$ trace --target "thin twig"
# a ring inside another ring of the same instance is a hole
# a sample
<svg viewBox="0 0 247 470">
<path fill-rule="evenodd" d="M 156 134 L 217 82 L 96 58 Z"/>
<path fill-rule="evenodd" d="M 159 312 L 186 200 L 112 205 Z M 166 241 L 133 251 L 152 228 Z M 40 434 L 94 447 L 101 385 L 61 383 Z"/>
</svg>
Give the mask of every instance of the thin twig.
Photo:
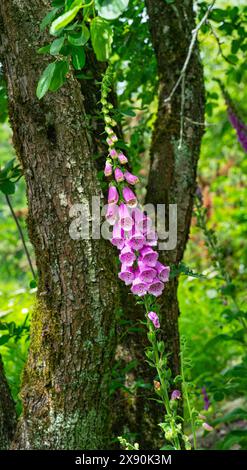
<svg viewBox="0 0 247 470">
<path fill-rule="evenodd" d="M 212 126 L 214 127 L 218 125 L 219 123 L 223 123 L 225 121 L 218 121 L 216 125 L 216 123 L 211 123 L 204 121 L 206 122 L 200 122 L 193 120 L 188 117 L 184 116 L 184 120 L 186 120 L 191 123 L 195 125 L 206 127 L 212 127 Z"/>
<path fill-rule="evenodd" d="M 23 246 L 28 262 L 28 263 L 34 279 L 36 278 L 36 275 L 34 270 L 29 252 L 27 247 L 22 229 L 17 217 L 14 211 L 12 204 L 8 195 L 7 194 L 5 195 L 7 203 L 10 209 L 12 215 L 14 219 L 20 236 Z"/>
<path fill-rule="evenodd" d="M 208 24 L 215 39 L 217 43 L 218 47 L 219 54 L 220 54 L 225 61 L 231 65 L 235 65 L 231 60 L 226 57 L 223 51 L 221 41 L 220 43 L 220 39 L 212 25 L 210 21 L 208 21 L 207 24 Z"/>
<path fill-rule="evenodd" d="M 192 36 L 191 41 L 189 47 L 188 53 L 183 66 L 181 70 L 180 75 L 171 92 L 168 97 L 164 100 L 164 104 L 170 101 L 178 87 L 184 76 L 186 72 L 188 65 L 190 61 L 191 57 L 197 37 L 198 33 L 200 29 L 206 21 L 216 1 L 217 0 L 214 0 L 208 8 L 205 14 L 194 30 L 192 32 Z"/>
<path fill-rule="evenodd" d="M 183 138 L 184 118 L 184 114 L 185 96 L 185 74 L 183 74 L 181 86 L 181 101 L 180 120 L 180 136 L 178 148 L 179 150 L 182 148 Z"/>
</svg>

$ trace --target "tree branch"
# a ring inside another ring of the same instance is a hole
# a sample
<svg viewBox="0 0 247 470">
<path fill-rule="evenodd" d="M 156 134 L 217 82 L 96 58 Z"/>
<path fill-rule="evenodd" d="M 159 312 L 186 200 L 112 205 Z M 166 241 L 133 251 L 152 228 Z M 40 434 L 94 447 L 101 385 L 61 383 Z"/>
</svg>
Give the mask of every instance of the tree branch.
<svg viewBox="0 0 247 470">
<path fill-rule="evenodd" d="M 165 98 L 164 103 L 166 103 L 170 101 L 178 87 L 180 83 L 185 75 L 188 66 L 191 58 L 196 41 L 198 33 L 201 28 L 206 21 L 216 1 L 217 0 L 214 0 L 208 8 L 205 14 L 194 30 L 192 32 L 192 36 L 187 55 L 183 66 L 180 73 L 179 77 L 172 90 L 167 98 Z"/>
</svg>

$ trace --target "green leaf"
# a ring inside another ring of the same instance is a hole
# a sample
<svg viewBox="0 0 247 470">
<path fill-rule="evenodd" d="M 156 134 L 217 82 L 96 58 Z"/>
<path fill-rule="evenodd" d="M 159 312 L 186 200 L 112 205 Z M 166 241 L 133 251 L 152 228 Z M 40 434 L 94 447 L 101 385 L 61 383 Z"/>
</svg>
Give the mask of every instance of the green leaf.
<svg viewBox="0 0 247 470">
<path fill-rule="evenodd" d="M 211 19 L 216 22 L 220 22 L 224 20 L 226 18 L 226 14 L 227 14 L 225 10 L 217 8 L 214 8 L 211 13 L 210 18 Z"/>
<path fill-rule="evenodd" d="M 228 413 L 214 420 L 213 425 L 215 425 L 221 423 L 228 423 L 241 420 L 247 420 L 247 411 L 244 409 L 240 408 L 236 408 Z"/>
<path fill-rule="evenodd" d="M 227 57 L 230 62 L 234 64 L 238 64 L 237 63 L 239 59 L 236 55 L 232 54 L 229 54 Z"/>
<path fill-rule="evenodd" d="M 111 47 L 113 39 L 113 33 L 112 28 L 109 23 L 100 17 L 97 17 L 92 20 L 90 27 L 91 36 L 93 48 L 96 55 L 97 60 L 101 61 L 105 61 L 109 59 L 111 52 Z"/>
<path fill-rule="evenodd" d="M 43 72 L 38 83 L 38 84 L 36 92 L 37 97 L 40 99 L 45 95 L 49 88 L 55 71 L 56 65 L 55 61 L 54 63 L 50 63 Z"/>
<path fill-rule="evenodd" d="M 95 5 L 98 12 L 99 16 L 105 19 L 110 20 L 118 18 L 126 9 L 128 7 L 129 1 L 130 0 L 95 0 Z"/>
<path fill-rule="evenodd" d="M 242 448 L 245 448 L 247 441 L 247 430 L 235 430 L 235 429 L 226 435 L 226 437 L 219 441 L 216 446 L 216 450 L 226 450 L 230 449 L 236 444 L 240 445 L 242 444 L 245 446 Z"/>
<path fill-rule="evenodd" d="M 68 40 L 72 45 L 77 46 L 81 46 L 85 45 L 88 40 L 90 36 L 90 33 L 87 27 L 83 24 L 82 27 L 81 33 L 73 34 L 68 35 Z"/>
<path fill-rule="evenodd" d="M 85 4 L 85 1 L 81 0 L 66 0 L 66 11 L 69 10 L 71 10 L 76 7 L 82 6 L 82 4 Z"/>
<path fill-rule="evenodd" d="M 50 12 L 48 12 L 41 22 L 40 26 L 40 30 L 43 31 L 44 31 L 46 27 L 50 24 L 55 17 L 60 8 L 59 7 L 55 7 L 57 8 L 53 8 Z"/>
<path fill-rule="evenodd" d="M 63 60 L 55 63 L 55 70 L 49 88 L 49 90 L 53 91 L 57 91 L 65 82 L 67 73 L 68 73 L 69 67 L 67 60 Z"/>
<path fill-rule="evenodd" d="M 0 191 L 4 193 L 5 195 L 14 194 L 15 190 L 15 184 L 9 180 L 7 180 L 0 183 Z"/>
<path fill-rule="evenodd" d="M 30 282 L 30 288 L 33 289 L 37 287 L 37 283 L 35 279 L 32 279 Z"/>
<path fill-rule="evenodd" d="M 233 296 L 236 290 L 236 286 L 232 283 L 230 283 L 226 285 L 221 287 L 221 291 L 223 295 L 229 296 Z"/>
<path fill-rule="evenodd" d="M 52 2 L 52 6 L 57 7 L 63 7 L 64 5 L 64 0 L 53 0 Z"/>
<path fill-rule="evenodd" d="M 11 170 L 13 170 L 15 159 L 16 158 L 14 158 L 9 161 L 8 161 L 4 167 L 0 172 L 0 178 L 6 177 Z"/>
<path fill-rule="evenodd" d="M 222 401 L 224 398 L 224 393 L 221 391 L 216 391 L 213 396 L 214 400 L 217 402 Z"/>
<path fill-rule="evenodd" d="M 0 345 L 2 345 L 8 342 L 10 338 L 10 335 L 4 335 L 0 337 Z"/>
<path fill-rule="evenodd" d="M 66 36 L 61 36 L 53 41 L 50 47 L 50 54 L 53 55 L 58 55 L 64 43 L 65 37 Z"/>
<path fill-rule="evenodd" d="M 81 8 L 81 6 L 77 6 L 60 16 L 54 21 L 53 22 L 50 29 L 50 33 L 53 35 L 54 35 L 58 32 L 57 31 L 63 28 L 67 25 L 74 19 L 78 12 Z"/>
<path fill-rule="evenodd" d="M 82 47 L 73 47 L 72 52 L 72 62 L 75 69 L 78 70 L 82 69 L 84 67 L 86 59 L 85 54 L 84 48 Z"/>
<path fill-rule="evenodd" d="M 45 54 L 50 52 L 50 49 L 51 45 L 49 44 L 47 45 L 42 47 L 38 49 L 37 53 L 40 54 Z"/>
</svg>

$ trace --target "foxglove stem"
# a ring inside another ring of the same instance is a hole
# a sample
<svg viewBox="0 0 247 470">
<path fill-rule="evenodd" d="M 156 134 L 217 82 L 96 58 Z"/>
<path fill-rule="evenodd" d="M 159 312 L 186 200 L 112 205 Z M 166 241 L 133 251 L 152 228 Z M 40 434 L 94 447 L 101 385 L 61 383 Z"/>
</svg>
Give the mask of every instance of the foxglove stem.
<svg viewBox="0 0 247 470">
<path fill-rule="evenodd" d="M 185 376 L 184 368 L 184 364 L 183 349 L 180 354 L 181 362 L 181 369 L 182 385 L 182 389 L 184 398 L 187 405 L 190 421 L 193 438 L 193 442 L 194 450 L 198 449 L 197 448 L 196 431 L 194 419 L 192 411 L 189 397 L 188 388 Z"/>
<path fill-rule="evenodd" d="M 167 415 L 170 419 L 169 419 L 171 427 L 172 433 L 176 434 L 176 430 L 173 424 L 173 414 L 171 409 L 170 404 L 169 396 L 167 387 L 163 377 L 162 371 L 160 367 L 160 360 L 158 348 L 157 344 L 156 333 L 155 329 L 148 317 L 149 309 L 148 301 L 144 297 L 144 303 L 146 311 L 147 325 L 148 329 L 150 333 L 154 333 L 153 339 L 151 343 L 155 358 L 155 365 L 161 386 L 162 395 L 165 411 Z M 176 436 L 172 443 L 177 450 L 181 450 L 180 442 L 178 436 Z"/>
</svg>

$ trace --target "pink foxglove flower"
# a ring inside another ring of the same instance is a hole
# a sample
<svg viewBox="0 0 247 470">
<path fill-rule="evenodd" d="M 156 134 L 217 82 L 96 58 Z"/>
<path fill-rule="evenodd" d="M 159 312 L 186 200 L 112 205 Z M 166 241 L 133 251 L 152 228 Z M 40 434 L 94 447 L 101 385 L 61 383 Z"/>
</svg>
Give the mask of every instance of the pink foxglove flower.
<svg viewBox="0 0 247 470">
<path fill-rule="evenodd" d="M 135 225 L 142 233 L 146 233 L 147 231 L 151 229 L 152 223 L 151 219 L 144 214 L 138 207 L 136 207 L 132 209 L 132 215 Z"/>
<path fill-rule="evenodd" d="M 156 230 L 151 230 L 146 233 L 146 244 L 149 246 L 157 246 L 158 236 L 156 232 L 154 231 Z"/>
<path fill-rule="evenodd" d="M 116 187 L 115 186 L 111 186 L 109 187 L 108 196 L 108 204 L 115 204 L 117 203 L 119 199 L 119 195 Z"/>
<path fill-rule="evenodd" d="M 157 262 L 155 267 L 156 269 L 158 274 L 158 278 L 163 282 L 168 282 L 169 278 L 170 271 L 170 267 L 164 265 L 158 261 Z"/>
<path fill-rule="evenodd" d="M 121 227 L 119 223 L 115 223 L 112 234 L 111 243 L 115 246 L 120 250 L 124 247 L 125 243 L 124 231 Z"/>
<path fill-rule="evenodd" d="M 121 164 L 126 164 L 128 161 L 127 157 L 121 152 L 119 153 L 118 154 L 118 159 Z"/>
<path fill-rule="evenodd" d="M 242 146 L 246 153 L 247 151 L 247 127 L 244 122 L 241 121 L 237 114 L 235 114 L 233 109 L 228 108 L 228 113 L 229 119 L 233 127 L 235 128 L 239 142 Z"/>
<path fill-rule="evenodd" d="M 118 140 L 117 136 L 114 134 L 111 135 L 111 136 L 106 139 L 108 146 L 110 146 L 110 147 L 114 145 L 114 142 L 115 144 Z"/>
<path fill-rule="evenodd" d="M 147 294 L 147 291 L 148 285 L 142 281 L 141 281 L 139 277 L 136 277 L 133 282 L 132 284 L 131 291 L 133 294 L 139 296 L 143 296 Z"/>
<path fill-rule="evenodd" d="M 125 179 L 130 185 L 134 185 L 139 182 L 139 181 L 138 177 L 132 174 L 128 171 L 125 171 L 124 175 Z"/>
<path fill-rule="evenodd" d="M 106 219 L 110 225 L 114 225 L 117 219 L 118 213 L 118 206 L 116 204 L 112 204 L 107 206 L 106 217 Z"/>
<path fill-rule="evenodd" d="M 107 177 L 112 175 L 112 166 L 110 162 L 106 162 L 104 171 L 104 175 Z"/>
<path fill-rule="evenodd" d="M 114 144 L 114 143 L 111 137 L 108 137 L 106 140 L 107 143 L 109 147 L 113 146 Z"/>
<path fill-rule="evenodd" d="M 145 242 L 145 238 L 139 230 L 134 229 L 134 230 L 132 229 L 128 243 L 130 247 L 134 250 L 140 250 L 143 246 Z"/>
<path fill-rule="evenodd" d="M 135 207 L 137 204 L 137 199 L 135 194 L 130 188 L 126 187 L 123 190 L 123 197 L 126 203 L 129 207 Z"/>
<path fill-rule="evenodd" d="M 126 205 L 122 203 L 121 203 L 119 207 L 119 219 L 121 227 L 126 231 L 130 231 L 132 229 L 133 223 L 134 223 L 132 218 Z"/>
<path fill-rule="evenodd" d="M 141 257 L 141 261 L 142 261 L 147 265 L 153 267 L 155 267 L 158 257 L 158 253 L 151 248 L 151 247 L 146 246 L 140 250 Z"/>
<path fill-rule="evenodd" d="M 156 276 L 156 270 L 153 268 L 140 261 L 138 261 L 138 267 L 140 272 L 139 275 L 140 280 L 141 280 L 146 283 L 151 283 Z"/>
<path fill-rule="evenodd" d="M 175 389 L 175 391 L 174 389 L 171 395 L 171 399 L 173 400 L 177 400 L 181 398 L 181 393 L 180 391 Z"/>
<path fill-rule="evenodd" d="M 211 432 L 214 430 L 213 427 L 209 425 L 209 424 L 205 422 L 205 423 L 202 424 L 202 426 L 206 431 Z"/>
<path fill-rule="evenodd" d="M 121 268 L 121 272 L 118 275 L 118 276 L 121 280 L 125 282 L 126 285 L 131 285 L 133 281 L 135 276 L 133 268 L 129 266 L 123 264 Z"/>
<path fill-rule="evenodd" d="M 108 126 L 106 126 L 105 129 L 106 133 L 111 136 L 113 136 L 111 135 L 115 133 L 114 132 L 112 128 Z"/>
<path fill-rule="evenodd" d="M 127 266 L 132 266 L 134 261 L 135 261 L 136 257 L 134 253 L 129 246 L 125 246 L 121 251 L 119 258 L 121 262 Z"/>
<path fill-rule="evenodd" d="M 116 168 L 114 172 L 115 180 L 118 182 L 120 182 L 124 180 L 124 176 L 122 171 L 120 170 L 122 169 Z"/>
<path fill-rule="evenodd" d="M 160 328 L 160 324 L 158 316 L 155 312 L 150 311 L 148 314 L 148 317 L 153 324 L 156 329 Z"/>
<path fill-rule="evenodd" d="M 161 295 L 164 288 L 164 284 L 157 278 L 155 278 L 151 283 L 148 288 L 148 292 L 156 297 L 160 296 Z"/>
<path fill-rule="evenodd" d="M 112 158 L 115 159 L 116 159 L 118 155 L 116 150 L 114 149 L 110 149 L 109 153 Z"/>
<path fill-rule="evenodd" d="M 202 393 L 204 402 L 204 409 L 207 410 L 209 409 L 210 405 L 210 401 L 205 387 L 202 387 L 202 391 L 201 389 Z"/>
<path fill-rule="evenodd" d="M 151 230 L 152 226 L 152 220 L 146 215 L 144 215 L 142 223 L 142 228 L 144 233 L 146 233 Z"/>
</svg>

